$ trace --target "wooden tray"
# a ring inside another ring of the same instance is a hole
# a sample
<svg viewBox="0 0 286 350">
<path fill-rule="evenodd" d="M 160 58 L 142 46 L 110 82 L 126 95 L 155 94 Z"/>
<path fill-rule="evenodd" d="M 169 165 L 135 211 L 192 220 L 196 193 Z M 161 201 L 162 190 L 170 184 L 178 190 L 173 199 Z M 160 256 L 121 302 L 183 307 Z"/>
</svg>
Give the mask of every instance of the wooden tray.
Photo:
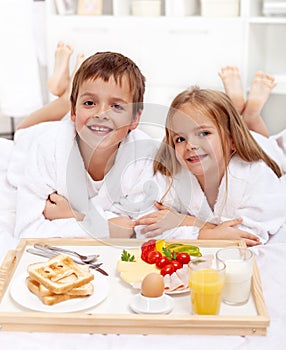
<svg viewBox="0 0 286 350">
<path fill-rule="evenodd" d="M 133 314 L 128 307 L 128 298 L 135 293 L 130 286 L 121 280 L 116 272 L 116 262 L 124 248 L 137 247 L 144 241 L 138 240 L 121 240 L 69 239 L 22 239 L 15 250 L 9 251 L 0 269 L 0 327 L 1 331 L 52 332 L 122 334 L 195 334 L 218 335 L 265 335 L 270 321 L 264 302 L 259 273 L 256 262 L 254 260 L 254 271 L 252 285 L 252 301 L 255 312 L 251 315 L 243 313 L 239 314 L 240 306 L 229 306 L 231 312 L 214 316 L 194 315 L 189 313 L 190 308 L 189 295 L 181 296 L 173 296 L 183 312 L 176 312 L 176 307 L 169 315 L 149 315 Z M 55 313 L 36 311 L 22 308 L 13 302 L 9 293 L 10 283 L 20 270 L 26 271 L 27 264 L 36 261 L 41 261 L 41 258 L 27 253 L 25 249 L 35 243 L 43 243 L 62 246 L 70 246 L 87 253 L 100 248 L 107 253 L 101 255 L 103 263 L 102 267 L 110 273 L 109 280 L 111 284 L 110 293 L 104 302 L 90 310 L 86 310 L 82 312 L 66 313 Z M 244 246 L 243 241 L 214 241 L 204 240 L 198 241 L 180 240 L 180 242 L 196 245 L 203 249 L 217 249 L 232 245 Z M 113 251 L 115 246 L 118 250 L 112 259 L 108 256 L 109 252 Z"/>
</svg>

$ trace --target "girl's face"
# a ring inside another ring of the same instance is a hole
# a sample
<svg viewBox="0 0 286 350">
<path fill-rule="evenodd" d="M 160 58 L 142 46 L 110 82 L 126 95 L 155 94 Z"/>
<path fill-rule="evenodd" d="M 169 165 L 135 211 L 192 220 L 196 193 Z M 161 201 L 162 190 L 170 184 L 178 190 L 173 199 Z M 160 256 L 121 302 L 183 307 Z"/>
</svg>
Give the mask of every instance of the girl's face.
<svg viewBox="0 0 286 350">
<path fill-rule="evenodd" d="M 98 150 L 117 149 L 119 144 L 127 135 L 128 131 L 136 128 L 138 124 L 140 115 L 139 112 L 135 119 L 132 116 L 132 93 L 130 92 L 128 83 L 126 78 L 123 78 L 121 86 L 115 82 L 112 76 L 107 83 L 100 78 L 95 80 L 88 80 L 83 83 L 80 88 L 76 104 L 75 111 L 71 117 L 75 124 L 76 130 L 80 137 L 81 142 L 88 144 L 94 150 Z"/>
<path fill-rule="evenodd" d="M 225 171 L 225 162 L 219 133 L 213 121 L 199 112 L 190 105 L 186 104 L 181 107 L 174 115 L 172 120 L 173 140 L 175 147 L 176 156 L 180 164 L 185 167 L 197 177 L 201 185 L 205 183 L 205 180 L 212 176 L 220 181 Z"/>
</svg>

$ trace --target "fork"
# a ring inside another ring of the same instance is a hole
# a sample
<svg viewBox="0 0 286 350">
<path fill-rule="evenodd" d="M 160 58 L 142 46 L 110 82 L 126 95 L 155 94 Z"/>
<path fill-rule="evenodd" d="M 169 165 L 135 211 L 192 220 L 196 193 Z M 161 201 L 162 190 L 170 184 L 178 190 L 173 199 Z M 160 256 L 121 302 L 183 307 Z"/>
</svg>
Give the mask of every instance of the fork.
<svg viewBox="0 0 286 350">
<path fill-rule="evenodd" d="M 60 252 L 73 255 L 79 257 L 82 262 L 87 263 L 91 263 L 95 261 L 96 261 L 99 256 L 98 254 L 96 255 L 91 255 L 85 256 L 87 255 L 82 255 L 74 251 L 63 248 L 46 245 L 36 244 L 35 243 L 34 248 L 39 249 L 46 249 L 58 252 Z"/>
<path fill-rule="evenodd" d="M 27 252 L 32 254 L 48 258 L 51 258 L 57 255 L 57 253 L 56 251 L 48 250 L 49 249 L 44 250 L 40 244 L 41 248 L 30 248 L 26 249 Z M 99 267 L 103 264 L 101 263 L 94 264 L 90 263 L 88 264 L 82 261 L 81 261 L 74 259 L 73 259 L 77 264 L 86 265 L 87 265 L 91 268 L 96 270 L 104 275 L 108 276 L 108 273 L 101 268 Z"/>
</svg>

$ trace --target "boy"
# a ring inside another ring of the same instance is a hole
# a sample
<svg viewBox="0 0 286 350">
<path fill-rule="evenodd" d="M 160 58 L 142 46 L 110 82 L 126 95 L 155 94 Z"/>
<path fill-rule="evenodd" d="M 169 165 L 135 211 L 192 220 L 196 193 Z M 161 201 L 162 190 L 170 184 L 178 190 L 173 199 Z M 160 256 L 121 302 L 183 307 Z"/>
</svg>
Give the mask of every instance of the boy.
<svg viewBox="0 0 286 350">
<path fill-rule="evenodd" d="M 122 189 L 132 188 L 134 183 L 143 176 L 145 159 L 148 164 L 153 157 L 154 143 L 143 133 L 137 129 L 143 107 L 143 98 L 145 87 L 145 79 L 136 65 L 128 58 L 118 53 L 104 52 L 95 54 L 84 61 L 77 71 L 73 80 L 71 96 L 71 121 L 43 123 L 19 132 L 14 154 L 8 175 L 11 182 L 17 189 L 16 227 L 14 235 L 23 237 L 74 236 L 82 237 L 91 234 L 101 237 L 111 236 L 130 237 L 133 233 L 133 223 L 127 216 L 113 217 L 103 214 L 103 201 L 121 204 Z M 24 169 L 17 169 L 17 155 L 28 140 L 32 140 Z M 50 198 L 50 207 L 45 208 L 46 198 Z M 54 209 L 55 216 L 48 220 L 46 214 L 52 215 Z M 132 174 L 134 181 L 128 177 Z M 60 203 L 56 194 L 60 195 Z M 90 198 L 95 198 L 92 204 Z M 109 220 L 105 220 L 106 215 Z"/>
</svg>

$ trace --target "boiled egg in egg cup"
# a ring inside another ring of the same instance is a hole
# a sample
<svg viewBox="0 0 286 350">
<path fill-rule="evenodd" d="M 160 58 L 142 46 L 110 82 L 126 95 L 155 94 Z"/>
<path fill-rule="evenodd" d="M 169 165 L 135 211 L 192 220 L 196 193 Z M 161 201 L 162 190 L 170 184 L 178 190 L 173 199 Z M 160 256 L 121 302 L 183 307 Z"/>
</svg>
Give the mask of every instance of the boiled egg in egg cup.
<svg viewBox="0 0 286 350">
<path fill-rule="evenodd" d="M 164 279 L 160 274 L 156 273 L 148 273 L 143 280 L 141 286 L 141 293 L 136 294 L 133 298 L 130 304 L 130 308 L 137 313 L 147 313 L 160 314 L 169 313 L 173 309 L 174 305 L 174 300 L 169 296 L 164 293 Z"/>
</svg>

